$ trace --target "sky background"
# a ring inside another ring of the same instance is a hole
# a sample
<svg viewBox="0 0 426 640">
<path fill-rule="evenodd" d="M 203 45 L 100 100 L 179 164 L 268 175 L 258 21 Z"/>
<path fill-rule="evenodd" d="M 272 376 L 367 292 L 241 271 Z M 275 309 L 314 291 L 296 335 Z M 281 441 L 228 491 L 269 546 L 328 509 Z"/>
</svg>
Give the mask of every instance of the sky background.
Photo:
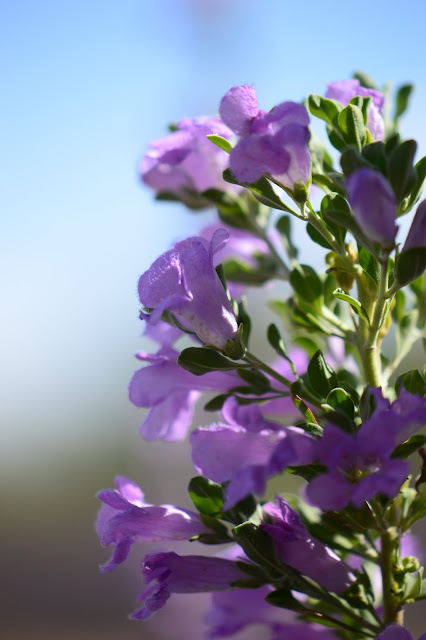
<svg viewBox="0 0 426 640">
<path fill-rule="evenodd" d="M 254 83 L 262 109 L 286 100 L 301 100 L 308 92 L 324 93 L 327 82 L 348 78 L 355 69 L 366 70 L 379 84 L 415 81 L 416 92 L 402 128 L 405 137 L 415 137 L 420 143 L 419 157 L 426 152 L 424 38 L 426 4 L 419 1 L 302 2 L 239 0 L 61 0 L 0 1 L 0 54 L 2 97 L 0 104 L 1 149 L 0 158 L 0 278 L 2 297 L 0 324 L 0 394 L 2 427 L 0 433 L 0 480 L 7 513 L 6 542 L 19 541 L 9 563 L 11 574 L 26 553 L 31 566 L 34 550 L 43 538 L 47 549 L 57 540 L 57 562 L 74 538 L 69 558 L 92 532 L 91 520 L 96 507 L 92 497 L 97 489 L 111 484 L 114 473 L 135 472 L 137 481 L 156 479 L 151 500 L 172 500 L 178 489 L 167 492 L 161 483 L 162 447 L 144 444 L 136 434 L 140 415 L 127 401 L 127 382 L 135 367 L 132 354 L 141 347 L 136 288 L 138 276 L 176 240 L 196 232 L 212 218 L 210 213 L 191 215 L 179 205 L 154 203 L 151 194 L 138 181 L 138 162 L 148 142 L 165 134 L 166 124 L 182 117 L 216 113 L 221 96 L 234 84 Z M 104 555 L 94 558 L 87 549 L 84 562 L 98 593 L 98 602 L 76 605 L 74 638 L 83 638 L 93 615 L 110 605 L 112 579 L 105 589 L 92 572 Z M 12 584 L 9 607 L 23 598 L 44 633 L 64 615 L 66 592 L 58 598 L 57 616 L 47 607 L 51 595 L 34 599 L 29 587 Z M 168 470 L 179 467 L 187 451 L 165 447 Z M 132 605 L 132 598 L 109 615 L 117 626 Z M 145 637 L 131 625 L 119 629 L 123 638 Z M 17 638 L 26 637 L 25 614 L 19 624 L 11 622 Z M 63 583 L 52 574 L 52 585 Z"/>
</svg>

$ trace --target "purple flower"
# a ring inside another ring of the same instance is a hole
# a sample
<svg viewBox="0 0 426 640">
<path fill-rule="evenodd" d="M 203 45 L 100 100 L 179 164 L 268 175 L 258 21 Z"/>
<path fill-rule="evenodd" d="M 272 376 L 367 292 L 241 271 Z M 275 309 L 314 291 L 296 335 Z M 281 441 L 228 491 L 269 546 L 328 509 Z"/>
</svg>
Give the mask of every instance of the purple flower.
<svg viewBox="0 0 426 640">
<path fill-rule="evenodd" d="M 154 323 L 158 321 L 165 310 L 169 310 L 181 318 L 192 328 L 203 343 L 220 348 L 224 348 L 228 339 L 235 339 L 238 327 L 235 316 L 222 284 L 215 270 L 213 261 L 216 253 L 222 249 L 228 238 L 228 233 L 223 229 L 218 229 L 209 243 L 202 237 L 192 237 L 178 243 L 171 249 L 158 258 L 140 278 L 138 287 L 140 300 L 143 305 L 154 310 L 149 319 Z"/>
<path fill-rule="evenodd" d="M 272 538 L 279 559 L 284 563 L 294 568 L 304 575 L 311 578 L 324 588 L 337 593 L 341 593 L 347 589 L 354 580 L 354 576 L 347 565 L 330 549 L 316 539 L 312 538 L 301 521 L 298 514 L 281 498 L 277 496 L 277 504 L 269 503 L 263 507 L 265 513 L 270 522 L 261 526 Z"/>
<path fill-rule="evenodd" d="M 200 235 L 208 240 L 210 240 L 216 230 L 223 228 L 229 233 L 229 238 L 221 253 L 220 259 L 214 259 L 215 266 L 220 263 L 233 259 L 239 260 L 252 267 L 257 267 L 256 255 L 269 256 L 270 250 L 266 242 L 249 231 L 245 229 L 241 229 L 228 226 L 221 223 L 213 223 L 201 230 Z M 267 233 L 270 240 L 279 252 L 282 244 L 279 232 L 275 228 L 271 228 Z"/>
<path fill-rule="evenodd" d="M 219 118 L 213 117 L 184 118 L 178 122 L 176 131 L 165 137 L 151 142 L 141 164 L 142 181 L 157 192 L 171 192 L 190 200 L 192 191 L 199 193 L 212 188 L 227 191 L 234 188 L 223 180 L 222 174 L 228 163 L 228 154 L 211 143 L 206 136 L 210 134 L 216 134 L 227 139 L 231 137 L 232 133 Z"/>
<path fill-rule="evenodd" d="M 397 445 L 403 442 L 422 427 L 426 422 L 426 400 L 402 390 L 398 399 L 391 405 L 376 392 L 378 400 L 376 411 L 360 428 L 356 434 L 348 434 L 333 425 L 326 425 L 319 449 L 320 461 L 328 467 L 328 472 L 313 479 L 306 489 L 307 498 L 314 504 L 324 510 L 340 510 L 351 501 L 356 507 L 361 507 L 366 500 L 370 500 L 380 493 L 392 497 L 396 495 L 405 480 L 409 470 L 409 464 L 402 460 L 390 458 L 392 453 Z"/>
<path fill-rule="evenodd" d="M 222 99 L 219 110 L 222 120 L 241 138 L 230 154 L 230 168 L 239 181 L 249 183 L 256 182 L 263 174 L 270 174 L 287 188 L 293 189 L 296 182 L 307 183 L 310 175 L 310 156 L 308 146 L 310 136 L 309 129 L 309 115 L 302 105 L 292 102 L 281 103 L 268 113 L 259 109 L 254 87 L 245 85 L 231 88 Z"/>
<path fill-rule="evenodd" d="M 312 463 L 318 456 L 318 441 L 298 427 L 281 428 L 281 425 L 265 420 L 257 405 L 239 406 L 235 398 L 229 398 L 224 405 L 223 416 L 228 424 L 218 424 L 205 428 L 196 429 L 191 435 L 192 459 L 197 472 L 218 483 L 230 481 L 226 491 L 226 510 L 252 492 L 263 495 L 268 477 L 282 471 L 285 467 Z"/>
<path fill-rule="evenodd" d="M 141 608 L 132 614 L 132 618 L 142 620 L 149 617 L 166 603 L 172 593 L 187 593 L 225 591 L 232 588 L 232 583 L 247 579 L 247 575 L 237 567 L 235 562 L 223 558 L 198 556 L 180 556 L 173 552 L 156 552 L 146 555 L 143 565 L 143 574 L 147 587 L 137 598 L 143 603 Z"/>
<path fill-rule="evenodd" d="M 396 207 L 395 196 L 390 185 L 380 172 L 365 168 L 361 168 L 351 174 L 347 181 L 346 186 L 349 202 L 359 226 L 369 239 L 382 245 L 389 247 L 393 246 L 397 228 L 395 223 L 396 217 Z"/>
<path fill-rule="evenodd" d="M 331 631 L 320 626 L 307 623 L 303 624 L 287 624 L 283 625 L 279 624 L 274 626 L 274 632 L 270 640 L 337 640 L 337 636 Z"/>
<path fill-rule="evenodd" d="M 402 252 L 415 248 L 426 248 L 426 200 L 423 200 L 419 205 L 417 209 L 405 242 Z"/>
<path fill-rule="evenodd" d="M 382 116 L 384 103 L 384 98 L 383 94 L 376 90 L 368 89 L 361 86 L 359 81 L 355 79 L 334 82 L 327 85 L 328 88 L 326 94 L 326 98 L 337 100 L 345 106 L 356 96 L 368 97 L 372 98 L 367 115 L 367 126 L 374 141 L 378 141 L 384 139 L 385 130 L 384 121 Z"/>
<path fill-rule="evenodd" d="M 239 379 L 234 372 L 211 372 L 201 376 L 196 376 L 181 368 L 177 363 L 178 352 L 171 348 L 163 347 L 156 355 L 141 353 L 136 354 L 138 359 L 149 363 L 149 366 L 144 367 L 135 372 L 129 384 L 129 397 L 132 403 L 138 407 L 149 408 L 149 412 L 142 422 L 140 428 L 141 435 L 147 440 L 155 440 L 160 439 L 168 441 L 178 440 L 185 437 L 191 423 L 196 402 L 203 392 L 216 391 L 226 391 L 237 383 Z"/>
<path fill-rule="evenodd" d="M 106 489 L 99 492 L 97 496 L 103 503 L 99 513 L 96 525 L 97 532 L 101 539 L 103 546 L 114 545 L 114 552 L 109 562 L 101 567 L 102 572 L 112 571 L 119 564 L 125 561 L 135 541 L 144 542 L 159 542 L 167 540 L 187 540 L 195 535 L 209 531 L 195 512 L 169 505 L 151 505 L 145 502 L 143 493 L 137 485 L 125 477 L 119 476 L 115 482 L 115 489 Z"/>
<path fill-rule="evenodd" d="M 406 629 L 397 625 L 391 624 L 383 631 L 377 636 L 376 640 L 414 640 L 412 634 Z M 420 636 L 418 640 L 426 640 L 426 632 Z"/>
<path fill-rule="evenodd" d="M 274 624 L 295 621 L 295 614 L 289 611 L 285 611 L 272 606 L 264 600 L 272 589 L 268 586 L 264 586 L 257 589 L 237 589 L 231 592 L 219 592 L 212 594 L 212 606 L 207 612 L 204 619 L 209 628 L 208 638 L 217 638 L 226 637 L 236 633 L 250 625 L 259 624 L 266 624 L 270 626 Z"/>
</svg>

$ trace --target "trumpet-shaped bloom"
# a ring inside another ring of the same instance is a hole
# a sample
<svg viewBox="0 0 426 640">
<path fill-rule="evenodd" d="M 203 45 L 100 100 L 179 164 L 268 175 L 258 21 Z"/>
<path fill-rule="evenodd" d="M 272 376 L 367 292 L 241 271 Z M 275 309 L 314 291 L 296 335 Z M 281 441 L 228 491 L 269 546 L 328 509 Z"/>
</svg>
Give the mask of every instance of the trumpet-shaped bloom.
<svg viewBox="0 0 426 640">
<path fill-rule="evenodd" d="M 384 139 L 385 129 L 383 115 L 384 97 L 382 93 L 376 90 L 366 88 L 361 86 L 358 79 L 347 80 L 334 82 L 327 85 L 328 88 L 326 94 L 326 98 L 337 100 L 346 106 L 350 100 L 357 96 L 366 97 L 371 97 L 372 99 L 367 112 L 367 126 L 374 141 L 378 141 Z"/>
<path fill-rule="evenodd" d="M 131 616 L 135 619 L 146 619 L 163 606 L 169 598 L 172 593 L 188 593 L 225 591 L 232 588 L 232 583 L 247 579 L 247 574 L 240 570 L 235 562 L 223 558 L 198 556 L 180 556 L 173 552 L 157 552 L 146 555 L 143 565 L 143 575 L 147 586 L 137 598 L 142 602 L 142 606 Z"/>
<path fill-rule="evenodd" d="M 376 391 L 376 397 L 378 401 L 376 411 L 360 428 L 356 434 L 347 434 L 332 424 L 326 425 L 319 447 L 320 461 L 328 467 L 328 472 L 313 479 L 306 489 L 307 498 L 314 504 L 324 510 L 340 510 L 351 501 L 358 508 L 366 501 L 381 493 L 390 497 L 394 497 L 405 480 L 409 470 L 408 462 L 390 457 L 397 445 L 403 442 L 426 424 L 426 400 L 402 389 L 399 397 L 392 405 Z"/>
<path fill-rule="evenodd" d="M 163 347 L 157 354 L 153 355 L 142 353 L 137 354 L 137 359 L 148 362 L 148 366 L 142 368 L 135 372 L 129 384 L 129 397 L 132 403 L 138 407 L 151 409 L 140 425 L 140 433 L 147 440 L 155 440 L 160 439 L 170 441 L 181 439 L 185 437 L 191 423 L 196 402 L 203 392 L 216 391 L 225 391 L 239 382 L 234 372 L 211 372 L 201 376 L 196 376 L 181 368 L 177 363 L 178 352 L 171 348 Z"/>
<path fill-rule="evenodd" d="M 221 100 L 219 111 L 223 121 L 241 138 L 230 154 L 230 168 L 240 182 L 253 183 L 266 173 L 271 175 L 289 189 L 293 189 L 296 182 L 307 183 L 310 173 L 310 156 L 308 146 L 310 136 L 309 129 L 309 115 L 303 106 L 294 102 L 285 102 L 278 105 L 269 113 L 259 109 L 254 87 L 246 85 L 231 88 Z"/>
<path fill-rule="evenodd" d="M 412 634 L 406 629 L 398 625 L 391 624 L 383 631 L 377 636 L 376 640 L 414 640 Z M 426 632 L 417 639 L 420 640 L 426 640 Z"/>
<path fill-rule="evenodd" d="M 210 142 L 206 135 L 215 134 L 228 139 L 232 136 L 232 131 L 217 117 L 182 118 L 177 125 L 177 130 L 165 137 L 151 142 L 147 151 L 142 160 L 140 169 L 143 182 L 157 192 L 167 192 L 177 194 L 190 204 L 192 199 L 191 192 L 200 193 L 208 189 L 214 188 L 224 191 L 234 190 L 232 186 L 223 180 L 222 174 L 228 163 L 228 154 Z"/>
<path fill-rule="evenodd" d="M 402 251 L 407 251 L 408 249 L 419 248 L 426 248 L 426 200 L 423 200 L 418 206 L 409 231 Z"/>
<path fill-rule="evenodd" d="M 152 505 L 145 502 L 144 495 L 138 486 L 126 477 L 118 476 L 115 482 L 115 489 L 106 489 L 99 492 L 97 496 L 103 503 L 99 513 L 96 525 L 96 529 L 103 546 L 114 545 L 114 552 L 109 562 L 101 567 L 102 572 L 112 571 L 119 564 L 125 561 L 135 541 L 144 542 L 159 542 L 169 540 L 187 540 L 195 535 L 209 531 L 195 512 L 169 505 Z"/>
<path fill-rule="evenodd" d="M 261 526 L 272 538 L 278 556 L 281 561 L 297 570 L 304 575 L 309 577 L 328 590 L 340 593 L 347 589 L 354 580 L 354 576 L 347 565 L 329 548 L 317 540 L 311 537 L 295 511 L 281 498 L 277 496 L 277 504 L 267 503 L 263 508 L 269 521 Z"/>
<path fill-rule="evenodd" d="M 318 441 L 300 428 L 292 427 L 283 428 L 281 425 L 265 420 L 258 406 L 252 405 L 240 407 L 234 398 L 229 398 L 224 405 L 223 415 L 228 424 L 218 424 L 205 428 L 196 429 L 191 435 L 192 455 L 193 464 L 199 473 L 218 483 L 230 481 L 226 491 L 225 508 L 229 508 L 252 492 L 262 495 L 265 490 L 267 479 L 287 467 L 307 464 L 313 462 L 318 457 Z"/>
<path fill-rule="evenodd" d="M 393 246 L 397 228 L 395 223 L 396 217 L 396 203 L 394 193 L 390 185 L 380 172 L 365 168 L 361 168 L 352 173 L 348 179 L 346 185 L 349 201 L 355 217 L 359 225 L 368 238 L 384 246 Z"/>
<path fill-rule="evenodd" d="M 184 320 L 193 330 L 203 343 L 220 348 L 224 348 L 228 339 L 235 339 L 238 327 L 235 316 L 222 284 L 214 268 L 214 256 L 225 245 L 229 234 L 223 229 L 218 229 L 209 242 L 200 237 L 192 237 L 178 243 L 171 249 L 158 258 L 140 278 L 138 287 L 140 300 L 143 305 L 154 310 L 149 319 L 154 323 L 158 321 L 165 310 L 169 310 Z"/>
</svg>

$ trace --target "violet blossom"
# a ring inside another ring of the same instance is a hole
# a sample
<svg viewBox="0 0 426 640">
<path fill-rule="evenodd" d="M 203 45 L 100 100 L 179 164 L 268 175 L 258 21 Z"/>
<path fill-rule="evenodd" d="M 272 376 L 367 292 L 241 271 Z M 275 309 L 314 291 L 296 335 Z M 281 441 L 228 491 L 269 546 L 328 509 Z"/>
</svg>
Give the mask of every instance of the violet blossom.
<svg viewBox="0 0 426 640">
<path fill-rule="evenodd" d="M 235 398 L 230 398 L 225 402 L 222 412 L 227 424 L 217 424 L 196 429 L 191 435 L 192 457 L 194 466 L 200 474 L 218 483 L 230 481 L 226 491 L 225 509 L 229 508 L 251 493 L 264 494 L 267 479 L 289 466 L 303 465 L 313 462 L 318 456 L 318 440 L 297 427 L 283 427 L 264 418 L 258 405 L 239 406 Z"/>
<path fill-rule="evenodd" d="M 352 80 L 337 81 L 327 85 L 326 97 L 341 102 L 345 107 L 355 96 L 368 97 L 372 97 L 367 114 L 367 127 L 371 134 L 373 141 L 383 140 L 385 133 L 385 128 L 383 116 L 383 108 L 385 99 L 383 94 L 379 91 L 362 87 L 358 79 L 350 79 Z"/>
<path fill-rule="evenodd" d="M 143 305 L 154 310 L 149 317 L 150 322 L 158 322 L 163 312 L 168 310 L 175 314 L 191 327 L 203 343 L 223 349 L 228 339 L 232 340 L 236 338 L 238 326 L 232 307 L 221 282 L 214 268 L 214 256 L 227 243 L 228 233 L 223 229 L 218 229 L 209 242 L 200 237 L 192 237 L 177 243 L 174 248 L 162 254 L 140 278 L 138 287 L 140 300 Z"/>
<path fill-rule="evenodd" d="M 423 200 L 418 206 L 406 239 L 402 252 L 415 248 L 426 248 L 426 200 Z"/>
<path fill-rule="evenodd" d="M 177 363 L 178 352 L 171 348 L 162 347 L 157 354 L 152 355 L 141 352 L 136 355 L 139 360 L 148 362 L 148 366 L 142 368 L 135 372 L 129 384 L 129 397 L 132 403 L 138 407 L 150 409 L 148 414 L 141 423 L 139 432 L 147 440 L 155 440 L 159 439 L 170 441 L 183 439 L 191 425 L 195 404 L 203 392 L 216 391 L 223 392 L 238 383 L 239 379 L 234 372 L 220 371 L 208 373 L 202 376 L 196 376 L 181 368 Z"/>
<path fill-rule="evenodd" d="M 282 624 L 274 625 L 273 630 L 274 632 L 270 639 L 271 640 L 337 640 L 337 637 L 334 632 L 318 625 L 303 623 L 300 624 Z"/>
<path fill-rule="evenodd" d="M 312 538 L 301 521 L 299 515 L 282 498 L 277 497 L 277 504 L 269 503 L 263 506 L 268 521 L 260 527 L 269 534 L 273 541 L 278 557 L 280 561 L 294 568 L 302 574 L 311 578 L 324 588 L 337 593 L 341 593 L 349 587 L 355 578 L 347 565 L 328 547 L 314 538 Z"/>
<path fill-rule="evenodd" d="M 238 568 L 235 562 L 220 557 L 188 556 L 180 556 L 173 552 L 155 552 L 146 555 L 143 564 L 143 575 L 147 586 L 137 598 L 144 604 L 131 617 L 135 619 L 143 620 L 149 617 L 166 603 L 172 593 L 188 593 L 225 591 L 231 589 L 233 583 L 247 579 L 247 574 Z"/>
<path fill-rule="evenodd" d="M 328 468 L 328 472 L 315 477 L 306 488 L 306 494 L 310 502 L 324 510 L 340 510 L 351 501 L 359 509 L 366 500 L 370 500 L 380 493 L 394 498 L 407 476 L 409 469 L 409 463 L 391 456 L 394 449 L 426 424 L 426 400 L 401 389 L 399 398 L 391 405 L 376 389 L 377 407 L 371 417 L 363 423 L 356 434 L 347 433 L 332 424 L 326 425 L 319 446 L 319 459 Z"/>
<path fill-rule="evenodd" d="M 398 625 L 391 624 L 383 631 L 377 636 L 376 640 L 414 640 L 412 634 L 406 629 Z M 423 633 L 417 640 L 426 640 L 426 633 Z"/>
<path fill-rule="evenodd" d="M 99 512 L 96 524 L 96 529 L 103 546 L 114 545 L 114 551 L 110 560 L 100 568 L 104 572 L 109 572 L 125 561 L 132 547 L 135 542 L 159 542 L 173 540 L 187 540 L 196 535 L 210 531 L 203 523 L 197 513 L 170 505 L 152 505 L 145 502 L 144 495 L 139 487 L 126 477 L 118 476 L 115 481 L 115 489 L 106 489 L 99 492 L 97 496 L 103 503 Z"/>
<path fill-rule="evenodd" d="M 216 146 L 206 137 L 210 134 L 215 134 L 228 139 L 233 135 L 231 130 L 217 117 L 207 117 L 185 118 L 177 122 L 177 130 L 164 137 L 151 142 L 142 160 L 140 169 L 143 182 L 153 189 L 158 193 L 165 192 L 176 194 L 189 204 L 194 197 L 191 192 L 201 193 L 209 189 L 218 189 L 223 191 L 236 190 L 233 186 L 223 180 L 222 174 L 228 163 L 228 154 Z"/>
<path fill-rule="evenodd" d="M 386 247 L 393 247 L 397 227 L 395 223 L 396 217 L 396 203 L 394 193 L 389 183 L 380 172 L 365 167 L 357 170 L 351 174 L 347 181 L 346 186 L 349 202 L 357 222 L 362 230 L 369 239 Z"/>
<path fill-rule="evenodd" d="M 230 154 L 230 168 L 240 182 L 253 183 L 265 174 L 270 174 L 285 187 L 293 189 L 297 182 L 307 183 L 310 175 L 310 156 L 308 146 L 310 136 L 309 129 L 309 116 L 303 105 L 293 102 L 284 102 L 275 107 L 268 113 L 259 108 L 254 86 L 243 85 L 231 88 L 221 100 L 219 111 L 222 119 L 240 139 Z"/>
<path fill-rule="evenodd" d="M 294 613 L 273 607 L 264 599 L 273 589 L 266 585 L 256 589 L 236 589 L 232 591 L 213 593 L 211 597 L 212 605 L 207 611 L 204 619 L 209 629 L 207 636 L 211 638 L 220 638 L 230 636 L 251 625 L 271 625 L 295 621 L 296 617 Z"/>
</svg>

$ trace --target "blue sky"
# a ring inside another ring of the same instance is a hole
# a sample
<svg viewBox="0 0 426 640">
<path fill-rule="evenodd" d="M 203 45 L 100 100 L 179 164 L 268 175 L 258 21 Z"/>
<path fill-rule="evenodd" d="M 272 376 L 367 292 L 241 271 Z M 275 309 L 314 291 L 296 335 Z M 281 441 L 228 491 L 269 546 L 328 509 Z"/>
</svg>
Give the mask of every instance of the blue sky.
<svg viewBox="0 0 426 640">
<path fill-rule="evenodd" d="M 0 158 L 0 204 L 1 212 L 0 267 L 4 309 L 0 322 L 2 347 L 0 391 L 7 427 L 3 434 L 3 453 L 11 465 L 28 450 L 54 450 L 74 441 L 76 431 L 88 438 L 104 433 L 95 407 L 118 412 L 126 405 L 126 383 L 134 365 L 131 355 L 140 347 L 136 283 L 139 274 L 176 239 L 195 231 L 208 220 L 204 213 L 193 217 L 179 206 L 153 204 L 151 196 L 138 182 L 137 163 L 148 141 L 163 134 L 167 123 L 183 116 L 214 113 L 221 97 L 232 84 L 254 83 L 263 109 L 287 99 L 300 99 L 308 92 L 322 93 L 327 82 L 348 77 L 356 69 L 366 70 L 380 83 L 413 80 L 417 86 L 410 115 L 404 120 L 404 134 L 419 139 L 423 155 L 426 150 L 424 117 L 426 90 L 424 63 L 424 31 L 426 5 L 414 0 L 383 2 L 359 0 L 355 3 L 321 2 L 186 0 L 61 0 L 1 2 L 0 51 L 3 98 L 0 104 L 2 152 Z"/>
</svg>

